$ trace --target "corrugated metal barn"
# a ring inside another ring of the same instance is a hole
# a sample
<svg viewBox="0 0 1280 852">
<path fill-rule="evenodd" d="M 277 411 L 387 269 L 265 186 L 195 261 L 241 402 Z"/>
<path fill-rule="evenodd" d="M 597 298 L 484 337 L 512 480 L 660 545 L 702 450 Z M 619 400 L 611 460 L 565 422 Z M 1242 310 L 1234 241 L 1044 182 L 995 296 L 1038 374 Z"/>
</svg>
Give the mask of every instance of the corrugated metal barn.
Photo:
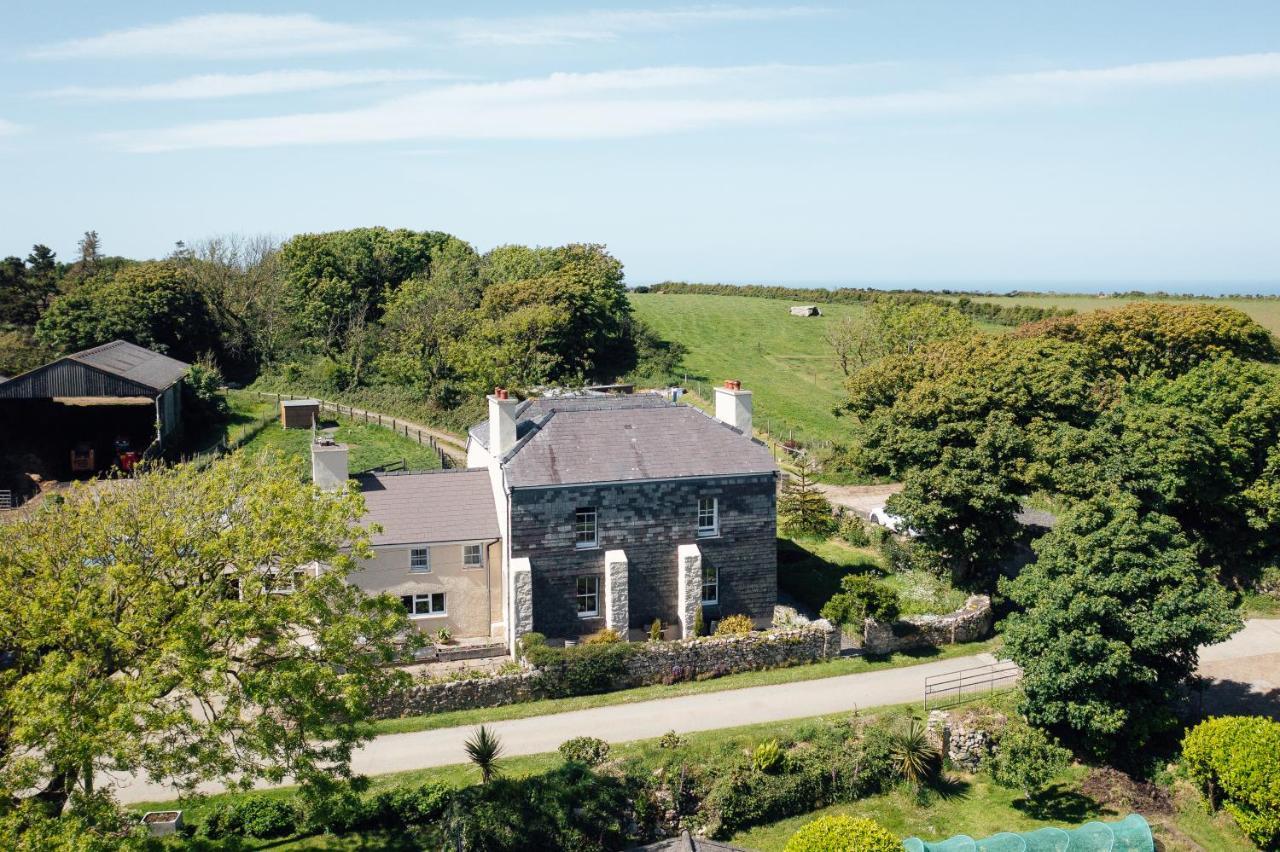
<svg viewBox="0 0 1280 852">
<path fill-rule="evenodd" d="M 95 473 L 117 465 L 126 453 L 127 460 L 164 447 L 181 425 L 181 383 L 190 365 L 126 341 L 115 341 L 61 358 L 0 384 L 0 451 L 10 463 L 54 479 L 73 474 Z"/>
</svg>

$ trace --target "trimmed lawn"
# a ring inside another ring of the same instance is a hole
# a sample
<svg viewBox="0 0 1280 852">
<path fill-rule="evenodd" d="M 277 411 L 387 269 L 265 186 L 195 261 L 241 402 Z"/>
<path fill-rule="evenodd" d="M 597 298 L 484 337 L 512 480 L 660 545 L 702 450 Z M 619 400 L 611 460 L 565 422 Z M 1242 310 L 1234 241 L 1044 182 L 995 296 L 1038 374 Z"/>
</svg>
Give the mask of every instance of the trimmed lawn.
<svg viewBox="0 0 1280 852">
<path fill-rule="evenodd" d="M 997 638 L 980 642 L 959 644 L 882 656 L 860 657 L 844 657 L 813 664 L 735 674 L 709 680 L 647 686 L 601 694 L 534 701 L 504 706 L 383 720 L 373 723 L 378 734 L 401 733 L 473 725 L 490 722 L 531 717 L 606 706 L 725 691 L 757 686 L 792 683 L 913 665 L 998 650 L 1001 641 Z"/>
<path fill-rule="evenodd" d="M 366 424 L 330 413 L 325 413 L 321 428 L 336 428 L 331 432 L 336 440 L 350 446 L 349 466 L 353 472 L 401 462 L 410 470 L 436 469 L 440 466 L 436 451 L 387 428 Z M 311 436 L 310 429 L 285 429 L 274 419 L 256 431 L 241 448 L 246 452 L 278 451 L 290 456 L 308 458 Z M 247 426 L 251 429 L 264 412 L 271 415 L 275 410 L 274 400 L 249 393 L 232 391 L 227 396 L 233 413 L 225 429 L 225 437 L 235 440 Z"/>
</svg>

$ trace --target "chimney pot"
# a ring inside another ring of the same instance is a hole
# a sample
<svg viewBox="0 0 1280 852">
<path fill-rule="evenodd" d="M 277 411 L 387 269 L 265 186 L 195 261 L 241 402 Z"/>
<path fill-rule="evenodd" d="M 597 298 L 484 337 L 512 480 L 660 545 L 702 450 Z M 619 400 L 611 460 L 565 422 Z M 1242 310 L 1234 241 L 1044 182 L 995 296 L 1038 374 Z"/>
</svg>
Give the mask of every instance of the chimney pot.
<svg viewBox="0 0 1280 852">
<path fill-rule="evenodd" d="M 724 388 L 731 390 L 741 390 L 741 381 L 734 379 L 729 379 L 724 382 Z"/>
<path fill-rule="evenodd" d="M 495 396 L 499 399 L 503 400 L 508 399 L 508 391 L 501 387 L 495 387 Z"/>
</svg>

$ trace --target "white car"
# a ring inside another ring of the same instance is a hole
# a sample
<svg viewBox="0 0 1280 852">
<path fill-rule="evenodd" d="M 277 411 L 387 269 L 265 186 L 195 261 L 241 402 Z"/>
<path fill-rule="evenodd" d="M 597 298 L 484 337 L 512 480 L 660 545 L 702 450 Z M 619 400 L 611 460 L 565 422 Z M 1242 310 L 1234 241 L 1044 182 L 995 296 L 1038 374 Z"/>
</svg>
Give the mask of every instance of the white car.
<svg viewBox="0 0 1280 852">
<path fill-rule="evenodd" d="M 895 533 L 903 534 L 912 537 L 918 536 L 917 532 L 906 527 L 906 523 L 904 519 L 887 511 L 884 504 L 880 504 L 870 509 L 868 517 L 871 522 L 884 527 Z"/>
</svg>

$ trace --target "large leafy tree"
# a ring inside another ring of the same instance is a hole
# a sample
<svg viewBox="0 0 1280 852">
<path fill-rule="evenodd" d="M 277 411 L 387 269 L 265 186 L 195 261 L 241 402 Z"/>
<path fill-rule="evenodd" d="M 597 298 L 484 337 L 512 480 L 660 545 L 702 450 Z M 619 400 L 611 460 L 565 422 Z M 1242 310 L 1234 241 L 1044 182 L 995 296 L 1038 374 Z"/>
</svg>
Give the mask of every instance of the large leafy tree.
<svg viewBox="0 0 1280 852">
<path fill-rule="evenodd" d="M 919 543 L 943 558 L 958 584 L 995 577 L 1001 561 L 1011 555 L 1021 530 L 1017 519 L 1023 487 L 1022 468 L 1029 451 L 1025 434 L 1015 426 L 1010 412 L 993 412 L 963 441 L 943 448 L 937 465 L 909 470 L 904 480 L 904 489 L 889 500 L 888 509 L 903 518 L 908 528 L 917 531 Z"/>
<path fill-rule="evenodd" d="M 1179 689 L 1196 670 L 1199 646 L 1224 640 L 1241 625 L 1226 591 L 1197 559 L 1195 550 L 1173 518 L 1146 511 L 1137 497 L 1117 490 L 1080 502 L 1060 518 L 1057 526 L 1034 545 L 1039 558 L 1015 579 L 1001 584 L 1005 594 L 1024 611 L 1010 615 L 1004 631 L 1006 651 L 1023 667 L 1023 709 L 1031 723 L 1045 726 L 1098 755 L 1139 748 L 1153 735 L 1173 725 L 1171 706 Z"/>
<path fill-rule="evenodd" d="M 447 234 L 375 227 L 295 236 L 281 246 L 280 254 L 286 303 L 296 341 L 302 347 L 333 356 L 342 352 L 352 334 L 361 332 L 364 324 L 379 319 L 385 301 L 406 279 L 429 274 L 432 251 L 451 238 Z"/>
<path fill-rule="evenodd" d="M 163 352 L 184 360 L 195 360 L 199 355 L 216 349 L 218 345 L 217 329 L 205 298 L 195 286 L 188 269 L 174 260 L 130 264 L 113 273 L 105 272 L 53 301 L 36 326 L 38 340 L 62 352 L 69 352 L 121 339 Z"/>
<path fill-rule="evenodd" d="M 143 773 L 183 788 L 212 779 L 237 786 L 292 777 L 313 789 L 346 776 L 352 749 L 370 734 L 366 723 L 374 699 L 404 677 L 383 665 L 394 659 L 396 638 L 410 630 L 400 604 L 387 596 L 369 597 L 343 580 L 368 549 L 368 537 L 357 525 L 363 503 L 355 492 L 322 493 L 304 481 L 298 466 L 277 458 L 234 455 L 200 470 L 190 466 L 144 473 L 136 479 L 73 489 L 65 499 L 5 525 L 0 568 L 0 810 L 10 806 L 32 789 L 55 815 L 73 794 L 85 794 L 102 771 Z M 316 559 L 331 566 L 324 573 L 294 576 Z"/>
</svg>

